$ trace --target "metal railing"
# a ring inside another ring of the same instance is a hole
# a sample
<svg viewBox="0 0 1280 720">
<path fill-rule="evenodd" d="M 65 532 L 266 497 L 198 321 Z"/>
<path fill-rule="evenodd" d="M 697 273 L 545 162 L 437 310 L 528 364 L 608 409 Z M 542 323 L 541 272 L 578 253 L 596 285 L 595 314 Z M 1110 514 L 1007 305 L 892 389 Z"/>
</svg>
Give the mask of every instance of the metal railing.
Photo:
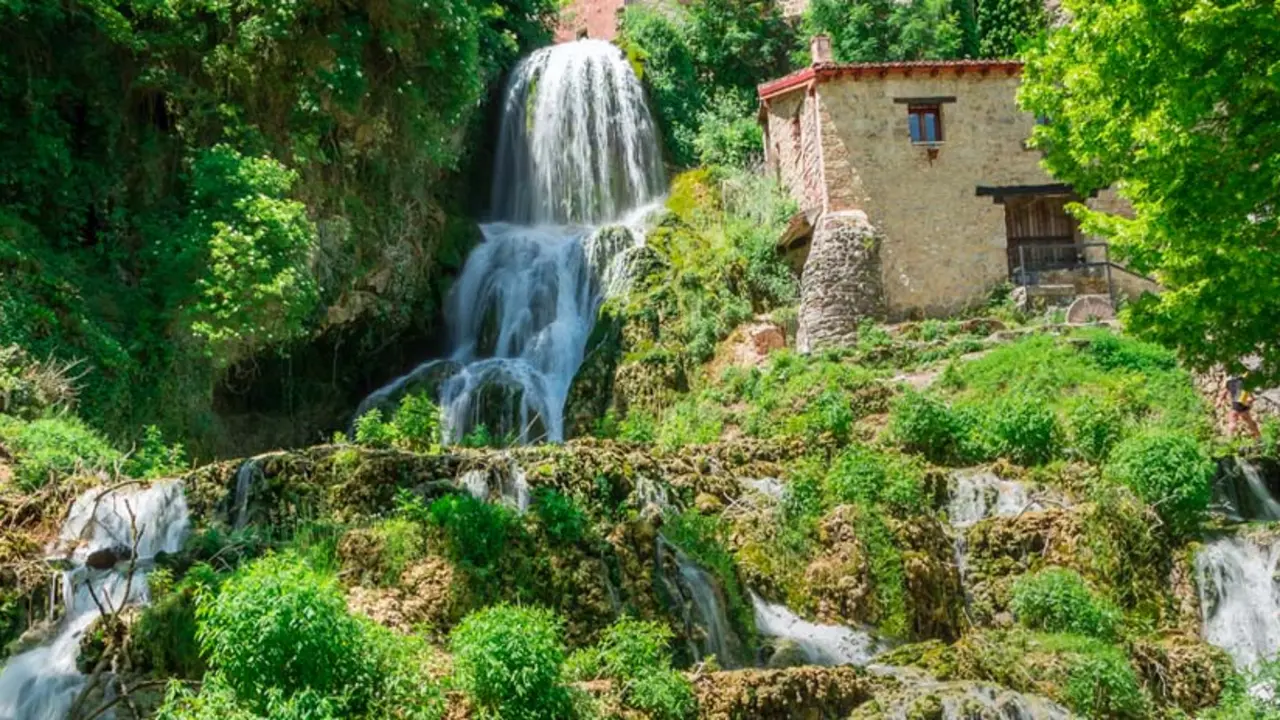
<svg viewBox="0 0 1280 720">
<path fill-rule="evenodd" d="M 1089 243 L 1037 244 L 1020 244 L 1017 249 L 1017 263 L 1011 272 L 1011 279 L 1016 286 L 1027 287 L 1041 284 L 1039 274 L 1047 272 L 1085 270 L 1093 268 L 1104 268 L 1108 294 L 1113 308 L 1116 301 L 1108 243 Z"/>
</svg>

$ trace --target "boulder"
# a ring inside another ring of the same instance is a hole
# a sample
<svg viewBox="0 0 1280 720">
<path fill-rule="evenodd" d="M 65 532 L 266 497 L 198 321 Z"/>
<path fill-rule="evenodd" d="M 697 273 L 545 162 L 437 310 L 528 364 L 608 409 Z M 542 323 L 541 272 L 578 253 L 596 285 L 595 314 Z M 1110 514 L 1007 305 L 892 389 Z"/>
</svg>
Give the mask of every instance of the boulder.
<svg viewBox="0 0 1280 720">
<path fill-rule="evenodd" d="M 1109 299 L 1105 297 L 1096 295 L 1084 295 L 1073 301 L 1067 311 L 1066 322 L 1072 324 L 1079 324 L 1115 320 L 1115 311 Z"/>
<path fill-rule="evenodd" d="M 85 560 L 85 565 L 91 569 L 100 570 L 109 570 L 121 562 L 127 561 L 132 558 L 132 549 L 122 546 L 97 549 L 89 553 Z"/>
</svg>

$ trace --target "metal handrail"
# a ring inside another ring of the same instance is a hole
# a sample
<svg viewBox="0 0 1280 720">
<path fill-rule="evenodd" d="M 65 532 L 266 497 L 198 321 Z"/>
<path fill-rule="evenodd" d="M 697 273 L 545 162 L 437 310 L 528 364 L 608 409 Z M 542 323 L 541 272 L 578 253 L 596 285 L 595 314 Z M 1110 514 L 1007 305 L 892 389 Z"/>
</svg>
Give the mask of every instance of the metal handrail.
<svg viewBox="0 0 1280 720">
<path fill-rule="evenodd" d="M 1113 308 L 1116 304 L 1115 289 L 1111 271 L 1112 265 L 1109 254 L 1109 244 L 1102 242 L 1087 242 L 1083 243 L 1070 243 L 1035 245 L 1018 245 L 1018 265 L 1014 270 L 1014 281 L 1018 286 L 1029 287 L 1031 274 L 1048 270 L 1073 270 L 1092 267 L 1105 267 L 1108 295 Z M 1075 260 L 1058 267 L 1051 266 L 1045 267 L 1029 267 L 1027 261 L 1028 249 L 1032 249 L 1032 261 L 1041 250 L 1053 252 L 1070 251 L 1075 256 Z M 1093 248 L 1103 248 L 1103 258 L 1099 261 L 1090 261 L 1086 251 Z"/>
</svg>

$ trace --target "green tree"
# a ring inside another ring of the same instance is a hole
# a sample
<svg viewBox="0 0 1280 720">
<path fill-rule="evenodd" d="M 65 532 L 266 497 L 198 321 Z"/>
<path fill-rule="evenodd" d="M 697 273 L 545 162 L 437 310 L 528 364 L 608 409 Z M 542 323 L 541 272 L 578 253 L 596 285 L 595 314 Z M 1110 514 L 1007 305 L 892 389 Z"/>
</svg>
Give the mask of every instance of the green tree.
<svg viewBox="0 0 1280 720">
<path fill-rule="evenodd" d="M 804 22 L 806 35 L 825 34 L 831 37 L 834 56 L 839 62 L 868 62 L 945 59 L 960 57 L 963 51 L 964 31 L 961 25 L 961 16 L 949 0 L 911 0 L 905 3 L 894 0 L 814 0 L 807 11 Z"/>
<path fill-rule="evenodd" d="M 977 17 L 978 53 L 981 57 L 994 58 L 1012 58 L 1017 56 L 1022 48 L 1029 40 L 1046 27 L 1047 17 L 1042 0 L 977 0 Z"/>
<path fill-rule="evenodd" d="M 1139 334 L 1177 349 L 1184 360 L 1198 369 L 1256 353 L 1263 358 L 1265 379 L 1280 378 L 1280 336 L 1275 331 L 1275 318 L 1280 315 L 1280 255 L 1273 246 L 1280 227 L 1280 190 L 1273 179 L 1280 175 L 1280 130 L 1274 119 L 1280 111 L 1280 84 L 1271 69 L 1280 59 L 1280 15 L 1272 4 L 1253 0 L 1066 0 L 1063 7 L 1075 20 L 1050 34 L 1030 51 L 1020 98 L 1025 108 L 1051 121 L 1036 128 L 1032 142 L 1045 152 L 1045 166 L 1083 195 L 1110 186 L 1133 205 L 1133 219 L 1077 207 L 1085 231 L 1109 238 L 1116 253 L 1136 272 L 1154 274 L 1167 292 L 1144 296 L 1127 308 L 1128 326 Z"/>
<path fill-rule="evenodd" d="M 688 36 L 695 60 L 705 81 L 717 90 L 731 90 L 747 100 L 754 98 L 757 84 L 786 73 L 789 68 L 789 56 L 795 45 L 795 32 L 783 17 L 779 3 L 772 0 L 696 0 L 688 6 Z"/>
</svg>

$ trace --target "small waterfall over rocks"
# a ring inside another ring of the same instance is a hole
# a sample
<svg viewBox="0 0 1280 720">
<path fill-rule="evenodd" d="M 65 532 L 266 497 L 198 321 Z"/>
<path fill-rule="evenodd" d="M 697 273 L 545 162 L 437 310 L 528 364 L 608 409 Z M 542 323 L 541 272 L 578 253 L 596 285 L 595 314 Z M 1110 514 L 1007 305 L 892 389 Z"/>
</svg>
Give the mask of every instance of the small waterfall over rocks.
<svg viewBox="0 0 1280 720">
<path fill-rule="evenodd" d="M 642 244 L 642 227 L 665 186 L 656 131 L 640 84 L 622 51 L 607 42 L 588 40 L 554 46 L 533 53 L 514 70 L 507 86 L 495 169 L 492 222 L 481 226 L 484 241 L 470 254 L 444 308 L 454 350 L 448 359 L 429 361 L 371 394 L 357 408 L 356 418 L 422 385 L 436 383 L 446 441 L 456 441 L 482 422 L 499 437 L 513 436 L 520 443 L 564 440 L 563 412 L 572 379 L 582 362 L 585 346 L 603 298 L 625 287 L 629 261 Z"/>
<path fill-rule="evenodd" d="M 1013 517 L 1025 511 L 1043 510 L 1043 505 L 1032 499 L 1025 484 L 1014 481 L 1004 480 L 988 470 L 958 470 L 952 474 L 950 499 L 948 505 L 948 517 L 952 530 L 955 562 L 964 588 L 966 607 L 970 604 L 972 598 L 965 580 L 968 567 L 968 550 L 967 529 L 982 520 L 993 517 Z"/>
<path fill-rule="evenodd" d="M 657 543 L 657 578 L 665 584 L 668 594 L 680 607 L 684 622 L 690 655 L 695 660 L 714 655 L 721 668 L 735 668 L 741 666 L 743 657 L 742 644 L 727 616 L 723 592 L 716 579 L 660 534 Z"/>
<path fill-rule="evenodd" d="M 809 664 L 827 666 L 852 664 L 861 666 L 868 664 L 877 653 L 889 648 L 886 644 L 879 643 L 870 633 L 854 630 L 844 626 L 815 624 L 802 619 L 783 605 L 769 603 L 751 592 L 754 615 L 757 628 L 761 635 L 793 643 Z"/>
<path fill-rule="evenodd" d="M 15 656 L 0 671 L 0 720 L 63 720 L 86 685 L 86 679 L 76 667 L 82 635 L 102 613 L 149 602 L 147 576 L 158 554 L 179 552 L 190 525 L 183 487 L 179 481 L 160 481 L 147 487 L 133 486 L 114 489 L 94 488 L 77 497 L 62 527 L 55 551 L 67 551 L 69 568 L 62 573 L 64 615 L 52 640 Z"/>
<path fill-rule="evenodd" d="M 1235 521 L 1280 521 L 1280 503 L 1274 498 L 1258 464 L 1246 458 L 1236 457 L 1220 461 L 1218 472 L 1214 485 L 1214 509 Z"/>
<path fill-rule="evenodd" d="M 1208 542 L 1196 555 L 1195 567 L 1203 624 L 1203 635 L 1206 641 L 1225 650 L 1241 669 L 1254 669 L 1261 661 L 1275 658 L 1280 648 L 1280 585 L 1277 581 L 1280 559 L 1280 537 L 1258 538 L 1226 536 Z"/>
</svg>

